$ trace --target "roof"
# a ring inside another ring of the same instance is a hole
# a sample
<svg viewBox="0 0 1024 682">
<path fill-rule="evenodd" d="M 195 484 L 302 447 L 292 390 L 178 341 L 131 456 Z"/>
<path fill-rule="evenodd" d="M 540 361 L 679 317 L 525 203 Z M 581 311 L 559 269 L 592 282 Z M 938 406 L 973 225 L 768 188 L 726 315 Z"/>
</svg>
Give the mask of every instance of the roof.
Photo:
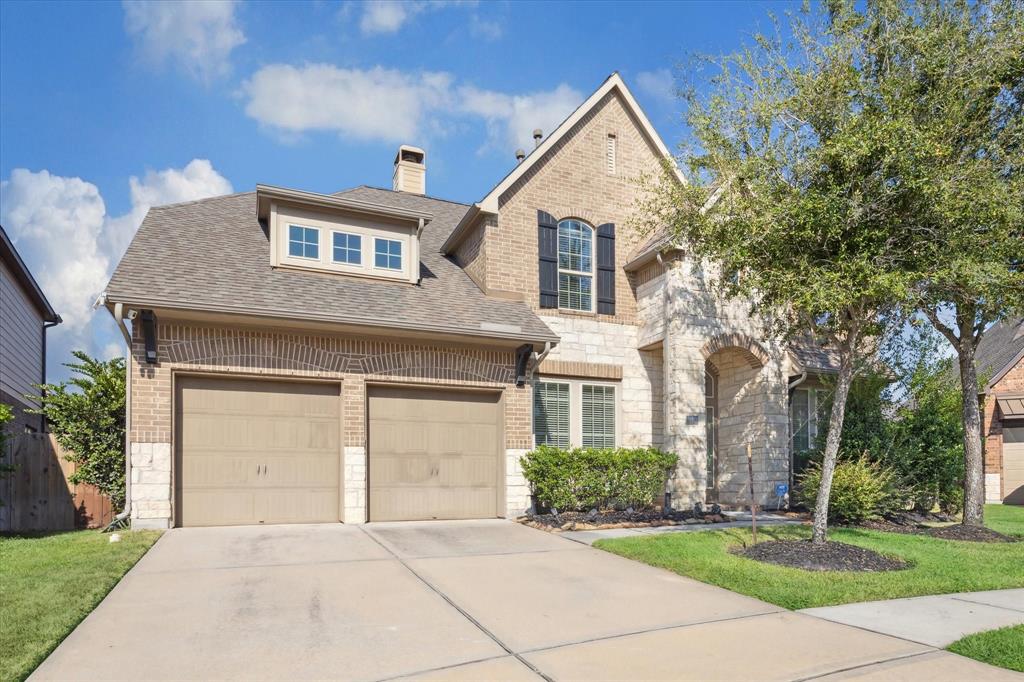
<svg viewBox="0 0 1024 682">
<path fill-rule="evenodd" d="M 401 329 L 526 342 L 557 342 L 558 338 L 524 302 L 487 297 L 460 267 L 440 253 L 440 245 L 469 208 L 465 204 L 364 186 L 337 193 L 336 197 L 406 212 L 432 215 L 421 236 L 420 285 L 271 267 L 269 238 L 257 217 L 257 193 L 247 192 L 151 209 L 114 273 L 107 289 L 107 300 L 112 303 L 325 322 L 389 329 Z"/>
<path fill-rule="evenodd" d="M 0 225 L 0 257 L 16 278 L 29 299 L 41 314 L 45 322 L 56 324 L 62 322 L 61 317 L 54 310 L 31 273 L 27 266 L 21 258 L 5 230 Z"/>
<path fill-rule="evenodd" d="M 1024 315 L 1000 321 L 985 331 L 976 349 L 975 356 L 978 376 L 988 382 L 986 389 L 991 390 L 1000 379 L 1024 358 Z"/>
<path fill-rule="evenodd" d="M 801 370 L 813 373 L 824 373 L 829 374 L 838 373 L 840 363 L 838 353 L 810 339 L 795 339 L 789 342 L 788 350 L 791 358 Z"/>
<path fill-rule="evenodd" d="M 537 163 L 594 108 L 610 93 L 616 92 L 639 123 L 639 128 L 653 146 L 668 160 L 674 160 L 671 153 L 635 99 L 618 72 L 613 72 L 594 92 L 519 163 L 482 199 L 475 203 L 441 246 L 444 253 L 451 253 L 463 239 L 466 233 L 481 213 L 497 214 L 499 198 Z M 679 182 L 686 184 L 686 178 L 673 162 L 671 166 Z"/>
</svg>

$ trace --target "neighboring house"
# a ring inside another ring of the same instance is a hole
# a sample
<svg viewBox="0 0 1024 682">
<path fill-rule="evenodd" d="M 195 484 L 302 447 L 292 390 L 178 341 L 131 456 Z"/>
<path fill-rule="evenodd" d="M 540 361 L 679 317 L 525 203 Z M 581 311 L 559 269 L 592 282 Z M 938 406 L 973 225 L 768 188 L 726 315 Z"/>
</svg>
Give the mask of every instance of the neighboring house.
<svg viewBox="0 0 1024 682">
<path fill-rule="evenodd" d="M 1024 504 L 1024 316 L 1000 322 L 987 330 L 977 348 L 976 356 L 979 378 L 986 382 L 982 393 L 986 500 L 993 503 Z"/>
<path fill-rule="evenodd" d="M 62 319 L 53 309 L 15 248 L 5 230 L 0 225 L 0 402 L 12 405 L 15 420 L 6 427 L 10 433 L 38 432 L 44 430 L 43 416 L 28 414 L 26 410 L 40 407 L 28 396 L 39 395 L 37 384 L 45 383 L 46 347 L 46 329 L 60 323 Z"/>
<path fill-rule="evenodd" d="M 133 359 L 130 369 L 130 496 L 134 526 L 495 517 L 521 515 L 531 503 L 518 459 L 537 443 L 604 447 L 654 445 L 681 455 L 669 485 L 673 507 L 683 508 L 708 499 L 734 504 L 748 502 L 746 446 L 752 444 L 758 501 L 773 504 L 777 485 L 791 483 L 790 395 L 799 450 L 813 443 L 821 376 L 835 370 L 831 356 L 811 347 L 790 349 L 766 336 L 743 302 L 722 300 L 701 270 L 665 237 L 636 234 L 631 225 L 640 174 L 657 172 L 670 153 L 618 75 L 614 74 L 484 197 L 472 206 L 427 196 L 425 153 L 403 145 L 395 159 L 392 191 L 365 186 L 328 195 L 274 188 L 151 209 L 109 283 L 105 302 L 118 321 L 131 320 Z"/>
</svg>

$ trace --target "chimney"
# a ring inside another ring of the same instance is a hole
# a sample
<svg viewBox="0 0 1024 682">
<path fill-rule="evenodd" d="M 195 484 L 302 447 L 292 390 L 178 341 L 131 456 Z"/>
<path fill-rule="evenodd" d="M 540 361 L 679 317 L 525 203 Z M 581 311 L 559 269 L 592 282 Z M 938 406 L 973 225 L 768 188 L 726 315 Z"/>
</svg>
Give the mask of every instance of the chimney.
<svg viewBox="0 0 1024 682">
<path fill-rule="evenodd" d="M 408 145 L 401 145 L 395 157 L 393 180 L 393 190 L 421 195 L 425 194 L 425 153 L 422 149 Z"/>
<path fill-rule="evenodd" d="M 540 146 L 541 142 L 543 138 L 543 133 L 541 129 L 534 129 L 533 133 L 533 137 L 535 144 L 535 148 Z"/>
<path fill-rule="evenodd" d="M 517 163 L 523 161 L 526 155 L 524 150 L 520 148 L 515 151 L 515 156 Z"/>
</svg>

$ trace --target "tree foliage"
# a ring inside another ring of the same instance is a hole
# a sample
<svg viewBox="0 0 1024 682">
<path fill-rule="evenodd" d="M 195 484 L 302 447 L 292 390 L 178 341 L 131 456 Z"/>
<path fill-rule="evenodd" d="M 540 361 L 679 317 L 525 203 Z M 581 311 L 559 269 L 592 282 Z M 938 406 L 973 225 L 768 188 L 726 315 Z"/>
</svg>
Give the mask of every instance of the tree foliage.
<svg viewBox="0 0 1024 682">
<path fill-rule="evenodd" d="M 119 510 L 123 507 L 125 494 L 125 363 L 123 358 L 102 361 L 92 358 L 82 351 L 74 351 L 73 355 L 80 362 L 66 364 L 75 375 L 66 383 L 41 385 L 40 409 L 34 411 L 45 415 L 50 431 L 67 453 L 67 458 L 77 466 L 75 472 L 68 477 L 71 482 L 92 484 L 111 498 L 114 507 Z"/>
</svg>

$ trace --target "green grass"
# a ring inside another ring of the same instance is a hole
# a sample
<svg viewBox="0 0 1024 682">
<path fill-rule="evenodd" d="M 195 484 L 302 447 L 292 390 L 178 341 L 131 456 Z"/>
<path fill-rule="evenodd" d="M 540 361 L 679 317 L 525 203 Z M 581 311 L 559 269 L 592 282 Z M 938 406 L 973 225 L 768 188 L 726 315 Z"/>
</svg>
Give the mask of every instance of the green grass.
<svg viewBox="0 0 1024 682">
<path fill-rule="evenodd" d="M 1024 537 L 1024 506 L 995 504 L 985 506 L 985 524 L 992 529 L 1003 534 Z"/>
<path fill-rule="evenodd" d="M 946 648 L 951 652 L 993 665 L 1024 673 L 1024 625 L 1018 625 L 970 635 L 961 639 Z"/>
<path fill-rule="evenodd" d="M 122 532 L 121 543 L 109 543 L 109 536 L 95 531 L 75 531 L 62 533 L 0 537 L 0 652 L 0 680 L 18 680 L 26 678 L 102 599 L 129 569 L 140 559 L 159 536 L 158 532 Z"/>
<path fill-rule="evenodd" d="M 751 533 L 745 529 L 676 533 L 603 540 L 594 544 L 601 549 L 792 609 L 934 594 L 1024 587 L 1024 543 L 973 543 L 848 528 L 830 530 L 830 539 L 864 547 L 908 561 L 913 565 L 905 570 L 879 573 L 817 572 L 773 565 L 736 556 L 728 549 L 751 543 Z M 993 509 L 1001 505 L 992 505 L 985 510 L 999 532 L 1024 535 L 1024 509 Z M 759 540 L 809 538 L 811 529 L 806 525 L 760 528 Z"/>
</svg>

